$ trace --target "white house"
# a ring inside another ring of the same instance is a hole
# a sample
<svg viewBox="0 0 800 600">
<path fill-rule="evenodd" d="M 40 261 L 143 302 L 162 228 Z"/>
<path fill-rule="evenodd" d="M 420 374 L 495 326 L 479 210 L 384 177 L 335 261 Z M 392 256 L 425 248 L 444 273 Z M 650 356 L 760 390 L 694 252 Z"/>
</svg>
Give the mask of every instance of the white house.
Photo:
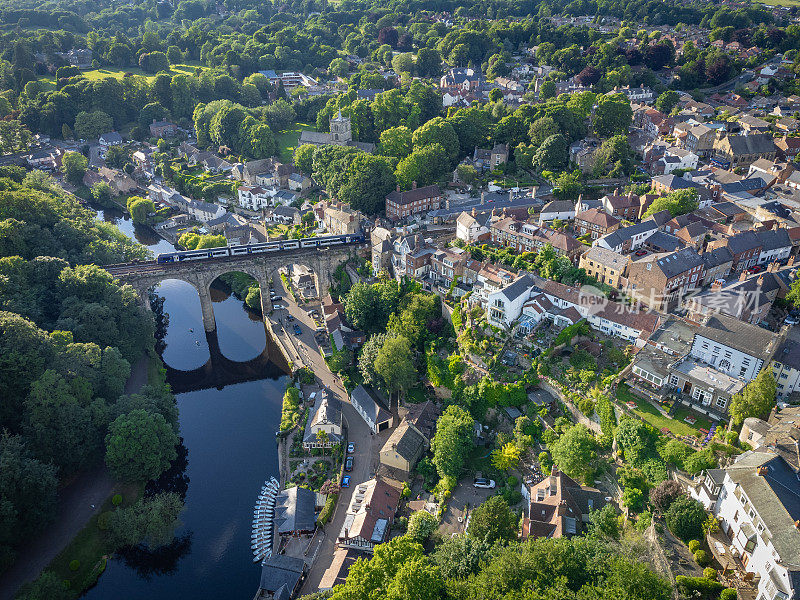
<svg viewBox="0 0 800 600">
<path fill-rule="evenodd" d="M 303 437 L 303 447 L 307 449 L 314 448 L 330 448 L 342 442 L 342 415 L 341 404 L 340 400 L 323 389 L 315 399 L 315 405 L 309 413 Z M 324 432 L 325 436 L 319 436 L 320 432 Z"/>
<path fill-rule="evenodd" d="M 757 232 L 758 239 L 761 245 L 761 249 L 758 259 L 757 264 L 764 264 L 782 261 L 790 256 L 792 249 L 792 243 L 786 228 L 780 228 L 771 230 L 764 230 Z"/>
<path fill-rule="evenodd" d="M 242 186 L 238 188 L 238 202 L 241 207 L 253 210 L 259 210 L 271 205 L 271 196 L 268 191 L 258 186 Z"/>
<path fill-rule="evenodd" d="M 490 232 L 485 223 L 486 219 L 482 217 L 482 222 L 478 220 L 478 216 L 473 212 L 472 214 L 463 211 L 458 217 L 456 221 L 456 237 L 468 244 L 474 244 L 484 239 L 488 239 Z"/>
<path fill-rule="evenodd" d="M 677 170 L 696 169 L 698 165 L 699 156 L 692 151 L 676 147 L 670 147 L 665 150 L 664 156 L 656 162 L 663 166 L 663 174 L 670 174 Z"/>
<path fill-rule="evenodd" d="M 375 397 L 373 392 L 361 384 L 351 392 L 350 400 L 353 406 L 370 428 L 373 433 L 378 433 L 389 428 L 392 422 L 392 416 Z"/>
<path fill-rule="evenodd" d="M 113 131 L 102 134 L 99 138 L 100 152 L 103 156 L 110 147 L 123 144 L 123 138 L 117 131 Z"/>
<path fill-rule="evenodd" d="M 704 474 L 701 484 L 689 489 L 691 495 L 705 503 L 720 523 L 729 543 L 717 542 L 728 555 L 738 559 L 746 571 L 755 574 L 757 580 L 758 600 L 788 600 L 800 596 L 800 561 L 797 556 L 800 545 L 800 503 L 798 499 L 798 475 L 783 457 L 770 452 L 750 451 L 739 456 L 734 463 L 725 469 L 722 478 L 718 472 Z M 715 543 L 714 551 L 722 553 Z"/>
<path fill-rule="evenodd" d="M 539 218 L 539 225 L 543 224 L 548 221 L 559 220 L 574 220 L 576 213 L 576 207 L 573 202 L 564 200 L 560 201 L 550 201 L 543 206 Z"/>
<path fill-rule="evenodd" d="M 519 318 L 524 304 L 530 297 L 535 285 L 534 281 L 528 274 L 518 278 L 511 284 L 497 291 L 487 294 L 488 308 L 487 319 L 490 324 L 497 327 L 508 328 Z"/>
<path fill-rule="evenodd" d="M 800 391 L 800 344 L 793 340 L 786 340 L 781 345 L 773 356 L 772 367 L 773 372 L 777 385 L 777 397 L 784 398 L 795 391 Z"/>
</svg>

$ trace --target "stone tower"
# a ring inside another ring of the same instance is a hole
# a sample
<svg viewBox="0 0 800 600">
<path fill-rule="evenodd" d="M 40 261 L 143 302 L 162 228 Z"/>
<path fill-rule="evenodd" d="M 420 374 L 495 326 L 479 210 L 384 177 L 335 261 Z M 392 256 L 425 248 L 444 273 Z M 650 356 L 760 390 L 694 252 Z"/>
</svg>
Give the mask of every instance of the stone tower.
<svg viewBox="0 0 800 600">
<path fill-rule="evenodd" d="M 331 118 L 329 125 L 332 138 L 331 143 L 337 145 L 346 145 L 352 140 L 351 121 L 349 117 L 342 116 L 341 111 L 338 111 L 335 117 Z"/>
</svg>

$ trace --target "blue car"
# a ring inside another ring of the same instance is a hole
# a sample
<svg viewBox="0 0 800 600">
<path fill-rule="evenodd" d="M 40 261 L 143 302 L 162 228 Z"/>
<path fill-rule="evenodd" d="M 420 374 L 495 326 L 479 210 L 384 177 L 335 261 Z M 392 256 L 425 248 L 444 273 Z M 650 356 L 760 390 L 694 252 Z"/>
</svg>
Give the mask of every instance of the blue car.
<svg viewBox="0 0 800 600">
<path fill-rule="evenodd" d="M 301 335 L 302 331 L 299 325 L 295 323 L 293 327 L 294 334 L 297 335 Z"/>
<path fill-rule="evenodd" d="M 351 479 L 349 475 L 345 475 L 342 480 L 341 488 L 348 488 L 350 484 L 350 479 Z"/>
</svg>

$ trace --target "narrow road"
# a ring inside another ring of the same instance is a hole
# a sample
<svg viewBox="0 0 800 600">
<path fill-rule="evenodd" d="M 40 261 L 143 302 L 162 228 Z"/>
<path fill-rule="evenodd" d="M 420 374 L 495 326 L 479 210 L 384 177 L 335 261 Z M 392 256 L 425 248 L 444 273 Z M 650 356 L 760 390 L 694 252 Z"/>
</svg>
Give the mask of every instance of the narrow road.
<svg viewBox="0 0 800 600">
<path fill-rule="evenodd" d="M 12 600 L 21 586 L 35 579 L 74 538 L 82 530 L 112 492 L 115 484 L 103 462 L 92 469 L 83 473 L 58 492 L 58 505 L 56 517 L 53 522 L 47 529 L 24 545 L 18 550 L 18 558 L 10 570 L 0 576 L 0 600 Z M 148 367 L 148 358 L 144 357 L 132 366 L 131 373 L 124 390 L 126 394 L 135 393 L 147 383 Z"/>
<path fill-rule="evenodd" d="M 346 429 L 348 442 L 355 442 L 354 464 L 349 488 L 342 488 L 332 520 L 324 529 L 324 538 L 313 541 L 318 546 L 310 549 L 308 554 L 316 557 L 302 589 L 303 595 L 316 591 L 323 575 L 331 563 L 338 535 L 342 528 L 346 514 L 355 486 L 368 480 L 374 475 L 378 466 L 378 453 L 390 432 L 382 432 L 379 436 L 374 435 L 350 402 L 348 394 L 338 378 L 332 374 L 319 351 L 314 338 L 316 325 L 307 312 L 312 306 L 299 307 L 287 294 L 280 279 L 276 277 L 273 282 L 276 293 L 284 298 L 278 303 L 289 308 L 274 312 L 271 318 L 279 335 L 286 340 L 293 353 L 299 353 L 302 362 L 312 370 L 322 385 L 341 401 L 344 425 Z M 294 335 L 292 324 L 297 323 L 301 330 L 301 335 Z M 293 322 L 286 322 L 287 311 L 295 318 Z"/>
</svg>

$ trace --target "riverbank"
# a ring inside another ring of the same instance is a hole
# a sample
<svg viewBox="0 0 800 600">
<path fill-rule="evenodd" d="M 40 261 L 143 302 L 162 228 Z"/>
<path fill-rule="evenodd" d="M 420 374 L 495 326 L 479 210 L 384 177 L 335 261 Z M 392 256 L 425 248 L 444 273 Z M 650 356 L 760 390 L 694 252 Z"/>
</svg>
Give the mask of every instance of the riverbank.
<svg viewBox="0 0 800 600">
<path fill-rule="evenodd" d="M 80 475 L 58 492 L 58 512 L 52 526 L 21 549 L 17 560 L 9 571 L 4 574 L 0 583 L 0 600 L 12 600 L 22 587 L 38 578 L 45 572 L 53 572 L 76 596 L 93 586 L 105 568 L 107 556 L 102 533 L 96 522 L 102 512 L 111 508 L 112 497 L 116 494 L 121 494 L 125 506 L 137 501 L 143 490 L 143 486 L 121 484 L 112 479 L 105 465 L 101 465 Z M 137 393 L 145 384 L 157 384 L 163 381 L 162 364 L 158 357 L 144 356 L 131 367 L 131 373 L 125 385 L 125 394 Z"/>
</svg>

